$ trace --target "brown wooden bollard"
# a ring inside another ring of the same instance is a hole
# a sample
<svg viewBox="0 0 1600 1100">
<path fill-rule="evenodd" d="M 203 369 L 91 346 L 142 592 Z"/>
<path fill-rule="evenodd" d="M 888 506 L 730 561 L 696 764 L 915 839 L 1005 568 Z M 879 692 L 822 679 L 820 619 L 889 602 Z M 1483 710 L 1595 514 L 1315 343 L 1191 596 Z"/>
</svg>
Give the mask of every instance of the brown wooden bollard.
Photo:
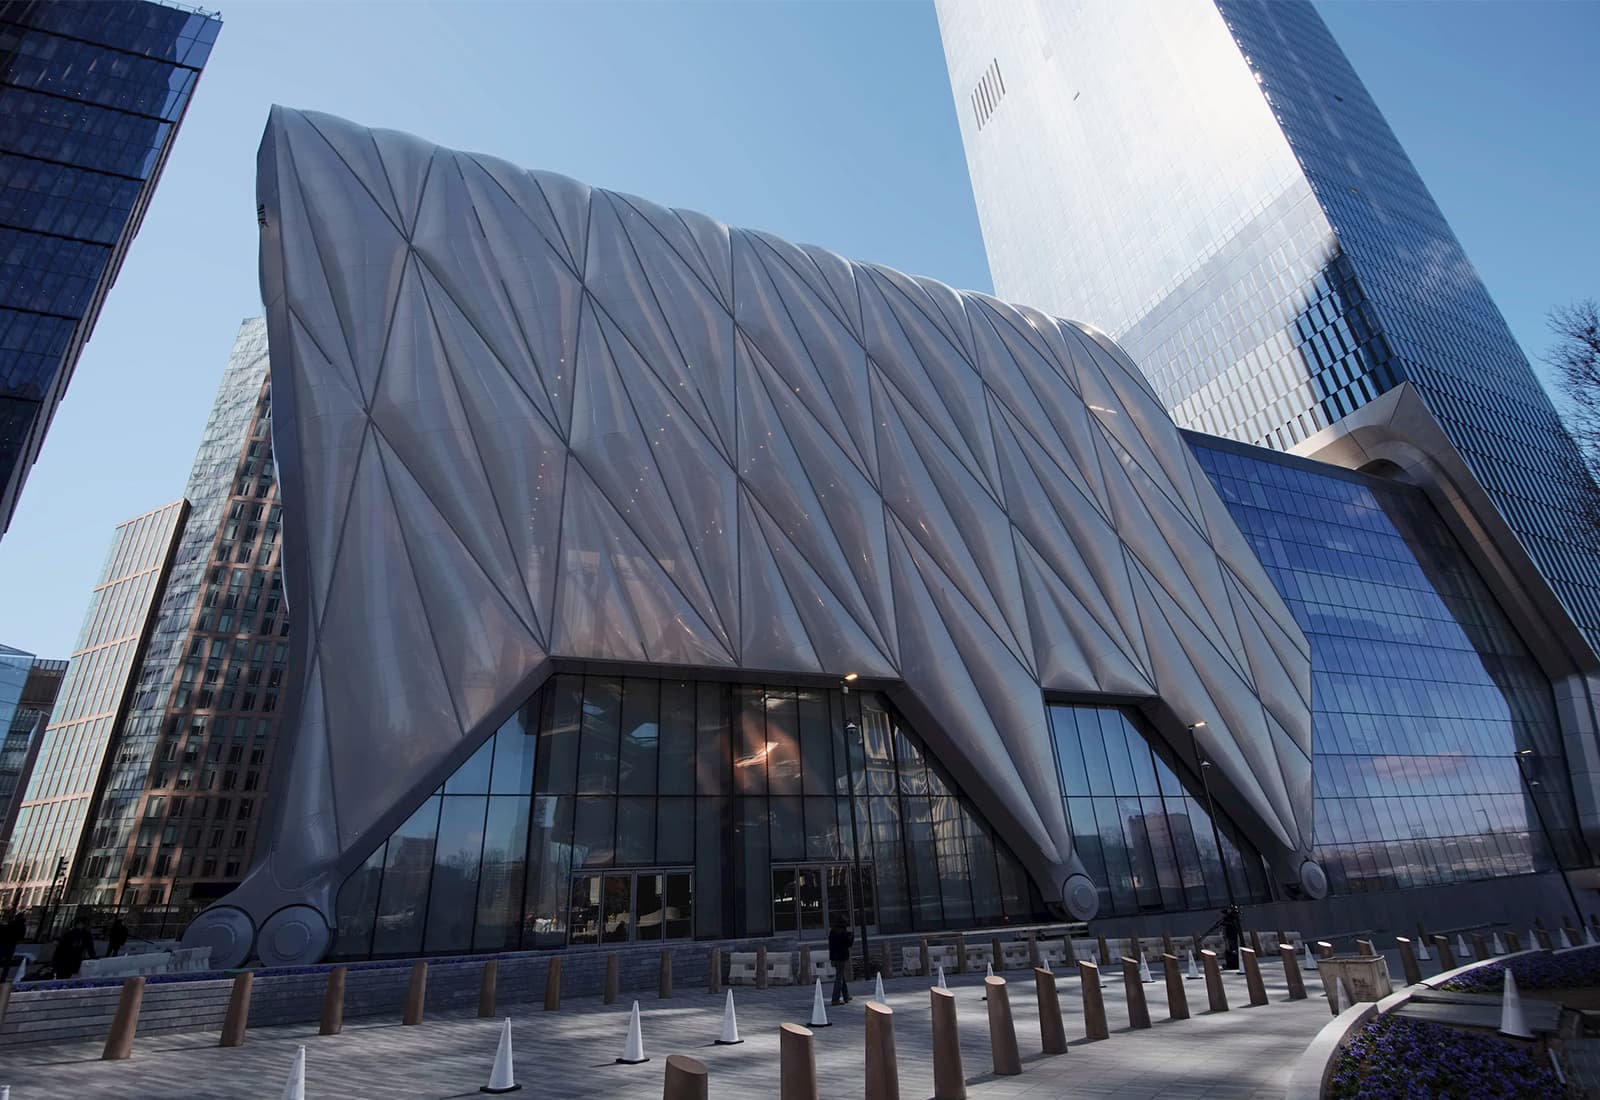
<svg viewBox="0 0 1600 1100">
<path fill-rule="evenodd" d="M 763 944 L 757 947 L 756 956 L 756 988 L 763 990 L 768 989 L 767 956 L 767 947 Z"/>
<path fill-rule="evenodd" d="M 1290 942 L 1289 938 L 1285 931 L 1281 929 L 1276 931 L 1277 945 L 1280 949 L 1285 944 Z"/>
<path fill-rule="evenodd" d="M 132 977 L 124 980 L 116 1010 L 102 1055 L 102 1060 L 122 1060 L 130 1057 L 137 1026 L 145 983 L 145 977 Z"/>
<path fill-rule="evenodd" d="M 1522 949 L 1519 934 L 1513 931 L 1507 931 L 1504 935 L 1504 939 L 1509 953 L 1519 953 Z"/>
<path fill-rule="evenodd" d="M 958 934 L 956 938 L 956 951 L 957 973 L 964 974 L 968 972 L 968 963 L 966 939 L 964 934 Z"/>
<path fill-rule="evenodd" d="M 1251 946 L 1258 958 L 1262 953 L 1262 946 L 1259 932 L 1251 929 L 1250 934 Z"/>
<path fill-rule="evenodd" d="M 1299 955 L 1291 943 L 1284 942 L 1280 944 L 1279 951 L 1283 965 L 1289 1000 L 1306 1000 L 1306 990 L 1302 973 L 1300 968 Z"/>
<path fill-rule="evenodd" d="M 1163 961 L 1168 998 L 1169 1018 L 1175 1020 L 1184 1020 L 1190 1017 L 1187 1001 L 1184 979 L 1179 960 L 1175 954 L 1168 952 L 1163 955 Z"/>
<path fill-rule="evenodd" d="M 708 992 L 714 994 L 722 992 L 722 948 L 712 948 L 709 953 L 708 966 Z"/>
<path fill-rule="evenodd" d="M 1483 935 L 1474 931 L 1471 935 L 1471 943 L 1477 961 L 1486 961 L 1493 957 L 1488 943 Z"/>
<path fill-rule="evenodd" d="M 1121 961 L 1123 973 L 1130 1029 L 1147 1029 L 1152 1027 L 1140 972 L 1140 963 L 1138 959 L 1125 956 Z"/>
<path fill-rule="evenodd" d="M 550 1012 L 559 1011 L 561 1002 L 562 966 L 562 957 L 557 955 L 550 958 L 547 970 L 544 1003 L 544 1010 Z"/>
<path fill-rule="evenodd" d="M 808 1028 L 793 1023 L 785 1023 L 780 1026 L 780 1100 L 818 1100 L 818 1091 L 813 1032 Z"/>
<path fill-rule="evenodd" d="M 934 1074 L 934 1100 L 965 1100 L 967 1095 L 962 1064 L 954 994 L 947 989 L 931 988 L 930 992 Z"/>
<path fill-rule="evenodd" d="M 1175 955 L 1176 953 L 1173 938 L 1169 930 L 1164 930 L 1162 934 L 1163 950 L 1163 955 Z"/>
<path fill-rule="evenodd" d="M 1407 937 L 1397 937 L 1396 942 L 1400 955 L 1406 983 L 1411 986 L 1419 983 L 1423 980 L 1420 968 L 1411 939 Z"/>
<path fill-rule="evenodd" d="M 254 975 L 251 970 L 236 975 L 232 988 L 219 1043 L 223 1047 L 234 1047 L 242 1045 L 245 1040 Z"/>
<path fill-rule="evenodd" d="M 1137 960 L 1142 957 L 1143 946 L 1141 940 L 1137 935 L 1129 938 L 1129 946 L 1128 955 Z"/>
<path fill-rule="evenodd" d="M 1005 969 L 1004 962 L 1004 956 L 1000 939 L 997 937 L 992 939 L 991 944 L 991 957 L 993 969 L 996 974 L 1002 973 Z"/>
<path fill-rule="evenodd" d="M 1068 1053 L 1067 1039 L 1059 1001 L 1055 974 L 1041 967 L 1035 967 L 1036 992 L 1039 1015 L 1042 1050 L 1048 1056 Z"/>
<path fill-rule="evenodd" d="M 1357 953 L 1364 957 L 1374 957 L 1376 953 L 1373 945 L 1371 941 L 1366 939 L 1356 939 Z"/>
<path fill-rule="evenodd" d="M 868 1001 L 865 1006 L 866 1019 L 865 1030 L 865 1096 L 866 1100 L 899 1100 L 900 1095 L 893 1027 L 893 1013 L 889 1007 L 875 1001 Z"/>
<path fill-rule="evenodd" d="M 1104 933 L 1098 935 L 1099 961 L 1099 966 L 1109 967 L 1111 964 L 1111 958 L 1109 946 Z"/>
<path fill-rule="evenodd" d="M 673 995 L 673 955 L 671 949 L 663 949 L 660 954 L 658 985 L 658 999 L 671 999 Z"/>
<path fill-rule="evenodd" d="M 1439 959 L 1441 971 L 1447 971 L 1455 969 L 1457 965 L 1447 936 L 1440 935 L 1434 935 L 1433 940 Z"/>
<path fill-rule="evenodd" d="M 1534 933 L 1537 940 L 1537 946 L 1543 949 L 1548 950 L 1553 949 L 1554 945 L 1553 941 L 1547 930 L 1540 926 L 1535 929 Z"/>
<path fill-rule="evenodd" d="M 1098 965 L 1087 961 L 1078 962 L 1085 1024 L 1085 1036 L 1091 1040 L 1104 1040 L 1109 1038 L 1109 1029 L 1106 1015 Z"/>
<path fill-rule="evenodd" d="M 1076 963 L 1077 959 L 1075 950 L 1070 932 L 1063 935 L 1063 967 L 1069 969 Z"/>
<path fill-rule="evenodd" d="M 985 978 L 986 998 L 991 1044 L 993 1071 L 996 1076 L 1021 1075 L 1021 1066 L 1013 1019 L 1010 1007 L 1006 979 L 996 976 Z"/>
<path fill-rule="evenodd" d="M 478 1018 L 492 1018 L 496 1017 L 497 982 L 498 961 L 492 959 L 485 962 L 480 979 L 480 987 L 477 1014 Z"/>
<path fill-rule="evenodd" d="M 704 1063 L 685 1055 L 674 1054 L 668 1056 L 666 1060 L 663 1093 L 663 1100 L 708 1100 L 708 1070 Z"/>
<path fill-rule="evenodd" d="M 924 938 L 920 941 L 919 950 L 919 962 L 920 968 L 919 973 L 923 976 L 928 977 L 932 975 L 930 946 L 928 939 Z"/>
<path fill-rule="evenodd" d="M 347 974 L 347 966 L 337 966 L 328 973 L 328 979 L 322 1006 L 319 1034 L 326 1036 L 338 1035 L 342 1032 Z"/>
<path fill-rule="evenodd" d="M 604 977 L 603 994 L 603 1003 L 608 1005 L 616 1002 L 620 992 L 620 961 L 618 955 L 614 952 L 607 955 Z"/>
<path fill-rule="evenodd" d="M 894 949 L 890 943 L 885 942 L 881 945 L 880 954 L 880 972 L 884 979 L 891 979 L 894 975 Z"/>
<path fill-rule="evenodd" d="M 428 969 L 428 964 L 424 961 L 417 961 L 412 967 L 403 1013 L 402 1024 L 412 1026 L 418 1025 L 423 1021 Z"/>
<path fill-rule="evenodd" d="M 1261 1006 L 1269 1003 L 1259 965 L 1259 957 L 1254 949 L 1240 947 L 1240 959 L 1245 973 L 1249 1002 L 1250 1006 Z"/>
<path fill-rule="evenodd" d="M 802 940 L 798 948 L 798 964 L 796 984 L 802 987 L 810 987 L 814 979 L 812 959 L 810 946 Z"/>
<path fill-rule="evenodd" d="M 1208 949 L 1200 951 L 1204 972 L 1210 1012 L 1224 1012 L 1229 1010 L 1226 993 L 1223 984 L 1216 952 Z"/>
<path fill-rule="evenodd" d="M 1029 936 L 1028 943 L 1028 951 L 1030 967 L 1036 970 L 1042 968 L 1042 960 L 1040 946 L 1037 935 Z"/>
<path fill-rule="evenodd" d="M 1334 952 L 1334 946 L 1330 941 L 1322 940 L 1316 942 L 1317 958 L 1329 958 L 1333 956 Z"/>
</svg>

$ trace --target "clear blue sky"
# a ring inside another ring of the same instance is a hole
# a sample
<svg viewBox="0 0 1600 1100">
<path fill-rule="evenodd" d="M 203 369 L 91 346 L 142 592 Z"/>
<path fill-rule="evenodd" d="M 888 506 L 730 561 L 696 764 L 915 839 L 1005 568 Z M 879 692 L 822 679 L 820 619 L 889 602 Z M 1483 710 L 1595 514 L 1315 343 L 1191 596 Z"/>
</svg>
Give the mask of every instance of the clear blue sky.
<svg viewBox="0 0 1600 1100">
<path fill-rule="evenodd" d="M 967 287 L 990 288 L 931 3 L 555 4 L 223 3 L 225 25 L 155 199 L 0 548 L 0 641 L 49 656 L 68 656 L 115 523 L 181 495 L 210 402 L 239 320 L 259 312 L 253 189 L 255 148 L 271 102 L 314 108 L 548 169 Z M 1600 148 L 1594 140 L 1600 105 L 1600 3 L 1334 2 L 1320 7 L 1442 206 L 1525 348 L 1535 358 L 1546 344 L 1542 318 L 1550 304 L 1600 294 L 1600 219 L 1594 207 Z"/>
</svg>

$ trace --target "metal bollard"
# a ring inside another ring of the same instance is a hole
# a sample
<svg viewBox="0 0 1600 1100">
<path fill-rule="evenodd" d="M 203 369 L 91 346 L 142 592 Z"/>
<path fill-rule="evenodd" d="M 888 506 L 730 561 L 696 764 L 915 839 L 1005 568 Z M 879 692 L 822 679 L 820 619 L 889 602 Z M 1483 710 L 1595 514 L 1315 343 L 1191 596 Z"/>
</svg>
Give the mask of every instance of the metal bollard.
<svg viewBox="0 0 1600 1100">
<path fill-rule="evenodd" d="M 708 1070 L 704 1063 L 687 1056 L 675 1054 L 667 1057 L 666 1061 L 663 1092 L 663 1100 L 708 1100 Z"/>
<path fill-rule="evenodd" d="M 1356 946 L 1358 954 L 1364 957 L 1374 957 L 1376 953 L 1373 945 L 1371 941 L 1366 939 L 1356 939 Z"/>
<path fill-rule="evenodd" d="M 402 1024 L 409 1026 L 419 1025 L 423 1020 L 428 969 L 428 964 L 423 961 L 417 961 L 411 971 L 406 1000 L 403 1012 Z"/>
<path fill-rule="evenodd" d="M 561 1003 L 562 963 L 562 955 L 551 956 L 547 969 L 544 1005 L 544 1010 L 548 1012 L 559 1011 Z"/>
<path fill-rule="evenodd" d="M 496 1013 L 498 963 L 492 959 L 485 962 L 481 974 L 477 1016 L 481 1019 L 494 1018 Z"/>
<path fill-rule="evenodd" d="M 768 988 L 767 953 L 766 944 L 758 945 L 756 953 L 756 979 L 755 983 L 757 989 L 764 990 Z"/>
<path fill-rule="evenodd" d="M 243 1044 L 247 1028 L 250 1003 L 254 974 L 250 970 L 237 975 L 234 981 L 222 1029 L 219 1045 L 223 1047 L 235 1047 Z"/>
<path fill-rule="evenodd" d="M 1177 956 L 1169 952 L 1163 955 L 1163 961 L 1168 998 L 1169 1019 L 1182 1020 L 1190 1018 L 1185 987 L 1185 980 Z"/>
<path fill-rule="evenodd" d="M 1099 965 L 1109 967 L 1111 963 L 1111 959 L 1110 952 L 1107 940 L 1103 933 L 1098 935 L 1099 959 Z"/>
<path fill-rule="evenodd" d="M 1227 1012 L 1229 1008 L 1217 958 L 1216 952 L 1208 949 L 1201 952 L 1201 958 L 1204 970 L 1210 1012 Z"/>
<path fill-rule="evenodd" d="M 329 973 L 322 1007 L 319 1034 L 326 1036 L 339 1035 L 342 1031 L 347 973 L 347 967 L 339 966 L 332 969 Z"/>
<path fill-rule="evenodd" d="M 722 948 L 712 948 L 709 954 L 708 963 L 708 992 L 714 994 L 722 992 Z"/>
<path fill-rule="evenodd" d="M 966 1092 L 956 1017 L 955 995 L 947 989 L 931 988 L 930 993 L 934 1072 L 934 1100 L 966 1100 Z"/>
<path fill-rule="evenodd" d="M 808 1028 L 793 1023 L 785 1023 L 780 1026 L 780 1100 L 818 1100 L 818 1090 L 814 1046 L 814 1033 Z"/>
<path fill-rule="evenodd" d="M 1455 969 L 1457 964 L 1447 936 L 1436 935 L 1432 938 L 1439 957 L 1441 972 Z"/>
<path fill-rule="evenodd" d="M 1259 961 L 1256 951 L 1250 948 L 1240 948 L 1240 956 L 1246 979 L 1249 1004 L 1253 1006 L 1263 1006 L 1269 1003 L 1259 966 Z"/>
<path fill-rule="evenodd" d="M 865 1100 L 899 1100 L 900 1096 L 893 1027 L 893 1012 L 888 1006 L 874 1001 L 866 1003 L 865 1046 Z"/>
<path fill-rule="evenodd" d="M 1042 1050 L 1045 1054 L 1054 1055 L 1068 1053 L 1068 1046 L 1055 975 L 1041 967 L 1036 967 L 1034 972 L 1040 1024 Z"/>
<path fill-rule="evenodd" d="M 920 968 L 919 973 L 925 977 L 930 977 L 932 973 L 929 941 L 924 937 L 920 942 L 919 960 Z"/>
<path fill-rule="evenodd" d="M 619 956 L 614 952 L 607 955 L 603 992 L 603 1003 L 608 1005 L 616 1002 L 620 991 Z"/>
<path fill-rule="evenodd" d="M 1493 957 L 1485 937 L 1479 932 L 1472 932 L 1471 937 L 1471 943 L 1477 961 L 1486 961 Z"/>
<path fill-rule="evenodd" d="M 1124 980 L 1126 1001 L 1128 1008 L 1130 1029 L 1147 1029 L 1152 1026 L 1150 1018 L 1138 959 L 1124 956 L 1121 961 Z"/>
<path fill-rule="evenodd" d="M 957 966 L 957 973 L 964 974 L 968 972 L 968 963 L 966 939 L 964 934 L 958 934 L 956 938 Z"/>
<path fill-rule="evenodd" d="M 1286 942 L 1281 944 L 1279 949 L 1284 968 L 1289 1000 L 1306 1000 L 1306 991 L 1303 976 L 1300 967 L 1299 956 L 1292 944 Z"/>
<path fill-rule="evenodd" d="M 1411 986 L 1422 982 L 1422 975 L 1412 942 L 1408 937 L 1397 937 L 1396 942 L 1400 955 L 1406 983 Z"/>
<path fill-rule="evenodd" d="M 1004 956 L 1001 941 L 997 936 L 991 940 L 991 956 L 994 973 L 998 974 L 1004 971 Z"/>
<path fill-rule="evenodd" d="M 671 999 L 673 995 L 673 955 L 671 949 L 663 949 L 660 954 L 658 982 L 658 999 Z"/>
<path fill-rule="evenodd" d="M 1333 956 L 1334 952 L 1334 947 L 1331 942 L 1323 940 L 1318 940 L 1316 944 L 1318 958 L 1329 958 Z"/>
<path fill-rule="evenodd" d="M 989 1024 L 993 1073 L 998 1076 L 1020 1075 L 1021 1067 L 1015 1032 L 1015 1027 L 1010 1007 L 1006 979 L 994 976 L 985 978 L 987 1009 Z"/>
<path fill-rule="evenodd" d="M 145 977 L 130 977 L 123 982 L 118 1004 L 102 1055 L 102 1060 L 122 1060 L 130 1057 L 140 1011 L 145 983 Z"/>
<path fill-rule="evenodd" d="M 1098 965 L 1087 961 L 1079 961 L 1079 969 L 1086 1038 L 1093 1040 L 1104 1040 L 1109 1038 L 1109 1029 L 1106 1015 Z"/>
</svg>

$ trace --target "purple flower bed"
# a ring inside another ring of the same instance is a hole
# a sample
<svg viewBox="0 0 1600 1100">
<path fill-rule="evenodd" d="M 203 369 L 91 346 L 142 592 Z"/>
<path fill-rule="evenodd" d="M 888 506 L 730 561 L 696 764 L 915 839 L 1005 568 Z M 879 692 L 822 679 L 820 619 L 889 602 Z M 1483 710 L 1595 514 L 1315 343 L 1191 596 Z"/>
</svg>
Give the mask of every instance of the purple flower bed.
<svg viewBox="0 0 1600 1100">
<path fill-rule="evenodd" d="M 1458 1100 L 1546 1100 L 1564 1095 L 1554 1072 L 1523 1049 L 1487 1033 L 1472 1032 L 1389 1014 L 1375 1019 L 1356 1031 L 1340 1054 L 1327 1096 L 1339 1100 Z"/>
<path fill-rule="evenodd" d="M 1509 965 L 1519 989 L 1558 989 L 1600 986 L 1600 947 L 1591 947 L 1556 954 L 1542 953 L 1518 957 L 1506 962 L 1487 963 L 1440 986 L 1444 990 L 1459 992 L 1497 994 L 1502 990 L 1504 983 L 1503 973 Z"/>
</svg>

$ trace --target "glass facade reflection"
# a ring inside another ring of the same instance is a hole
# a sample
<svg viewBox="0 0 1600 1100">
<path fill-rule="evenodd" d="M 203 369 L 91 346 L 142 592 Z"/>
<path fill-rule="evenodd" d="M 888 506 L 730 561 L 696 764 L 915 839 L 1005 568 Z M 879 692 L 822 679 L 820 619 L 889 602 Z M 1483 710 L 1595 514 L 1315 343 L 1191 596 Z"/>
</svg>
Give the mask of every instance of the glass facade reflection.
<svg viewBox="0 0 1600 1100">
<path fill-rule="evenodd" d="M 1576 844 L 1576 819 L 1550 684 L 1423 492 L 1412 487 L 1192 436 L 1192 448 L 1310 641 L 1312 647 L 1316 806 L 1316 852 L 1335 893 L 1411 888 L 1544 870 L 1587 863 Z M 1519 765 L 1516 752 L 1532 748 L 1533 755 Z M 1547 835 L 1530 797 L 1538 797 Z"/>
<path fill-rule="evenodd" d="M 1215 829 L 1205 807 L 1189 789 L 1204 789 L 1197 780 L 1186 785 L 1177 778 L 1182 765 L 1143 733 L 1136 717 L 1119 708 L 1053 705 L 1050 716 L 1057 766 L 1077 851 L 1100 890 L 1100 916 L 1167 910 L 1219 908 L 1232 899 L 1240 903 L 1266 900 L 1271 896 L 1262 858 L 1219 812 Z"/>
<path fill-rule="evenodd" d="M 4 857 L 20 803 L 67 667 L 67 661 L 40 659 L 31 654 L 0 644 L 0 858 Z"/>
<path fill-rule="evenodd" d="M 345 882 L 338 900 L 337 957 L 357 957 L 767 934 L 824 937 L 833 913 L 888 933 L 1042 917 L 1042 903 L 1024 871 L 888 702 L 879 695 L 816 688 L 558 674 L 443 783 Z"/>
<path fill-rule="evenodd" d="M 0 3 L 0 534 L 9 523 L 20 489 L 132 237 L 136 233 L 193 90 L 221 24 L 216 16 L 137 0 L 5 0 Z"/>
<path fill-rule="evenodd" d="M 1600 645 L 1600 550 L 1579 506 L 1587 478 L 1549 399 L 1420 177 L 1312 4 L 1301 0 L 1126 0 L 1113 4 L 1079 0 L 1014 8 L 965 0 L 938 0 L 939 20 L 996 294 L 1101 326 L 1123 345 L 1181 426 L 1281 450 L 1291 449 L 1403 381 L 1414 385 L 1592 644 Z M 967 100 L 997 67 L 1005 90 L 980 121 Z"/>
</svg>

